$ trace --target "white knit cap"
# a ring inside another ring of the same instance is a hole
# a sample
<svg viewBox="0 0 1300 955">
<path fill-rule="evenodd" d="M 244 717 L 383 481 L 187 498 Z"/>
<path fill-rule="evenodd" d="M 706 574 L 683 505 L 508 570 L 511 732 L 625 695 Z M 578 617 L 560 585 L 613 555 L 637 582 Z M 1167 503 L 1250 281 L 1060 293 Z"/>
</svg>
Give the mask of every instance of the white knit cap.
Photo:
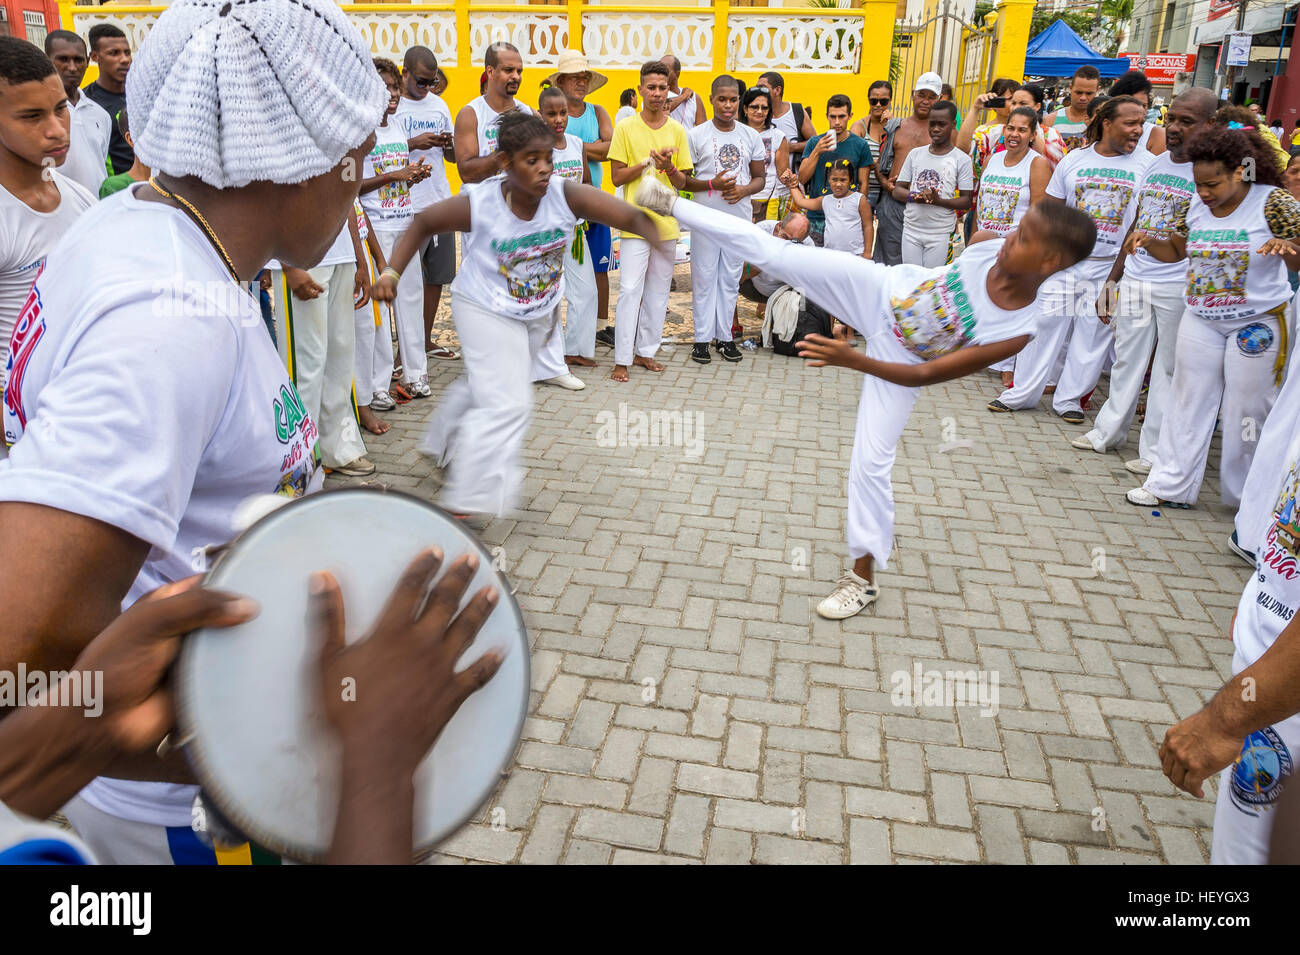
<svg viewBox="0 0 1300 955">
<path fill-rule="evenodd" d="M 127 104 L 135 151 L 146 166 L 171 176 L 194 176 L 217 188 L 236 188 L 257 180 L 293 184 L 330 171 L 379 125 L 389 101 L 388 91 L 375 69 L 366 42 L 333 0 L 177 0 L 163 11 L 134 58 L 126 83 Z"/>
</svg>

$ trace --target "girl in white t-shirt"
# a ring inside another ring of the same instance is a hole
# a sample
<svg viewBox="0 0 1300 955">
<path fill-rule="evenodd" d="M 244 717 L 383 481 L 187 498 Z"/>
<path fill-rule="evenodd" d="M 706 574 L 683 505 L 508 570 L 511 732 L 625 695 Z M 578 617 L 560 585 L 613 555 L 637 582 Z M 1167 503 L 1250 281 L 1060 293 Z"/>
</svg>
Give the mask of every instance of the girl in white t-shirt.
<svg viewBox="0 0 1300 955">
<path fill-rule="evenodd" d="M 1260 432 L 1276 398 L 1287 360 L 1288 308 L 1292 295 L 1287 273 L 1300 267 L 1300 203 L 1280 186 L 1280 176 L 1265 145 L 1255 131 L 1214 128 L 1187 142 L 1198 194 L 1168 239 L 1135 232 L 1126 245 L 1129 251 L 1142 247 L 1161 262 L 1188 261 L 1185 313 L 1178 333 L 1172 389 L 1155 452 L 1155 462 L 1143 486 L 1127 492 L 1129 502 L 1139 506 L 1190 505 L 1196 501 L 1218 416 L 1222 417 L 1221 498 L 1229 506 L 1238 506 Z"/>
<path fill-rule="evenodd" d="M 571 390 L 582 390 L 586 385 L 568 370 L 568 366 L 595 367 L 594 353 L 597 306 L 597 291 L 593 261 L 586 237 L 586 223 L 580 220 L 576 225 L 567 248 L 564 265 L 567 310 L 563 336 L 555 336 L 539 355 L 533 370 L 534 381 L 556 385 Z M 569 120 L 567 100 L 560 88 L 551 85 L 540 93 L 537 112 L 554 129 L 553 175 L 579 183 L 592 185 L 590 166 L 584 159 L 584 144 L 580 138 L 566 132 Z"/>
<path fill-rule="evenodd" d="M 445 393 L 421 450 L 450 468 L 443 496 L 446 507 L 459 514 L 484 513 L 503 515 L 517 500 L 521 483 L 520 454 L 532 411 L 531 369 L 538 353 L 559 329 L 559 306 L 565 288 L 564 259 L 578 219 L 593 221 L 658 241 L 656 226 L 645 212 L 580 183 L 552 175 L 556 131 L 537 115 L 515 111 L 501 116 L 498 138 L 498 163 L 502 174 L 464 188 L 459 196 L 432 205 L 416 215 L 411 227 L 399 240 L 371 295 L 379 301 L 391 301 L 401 276 L 427 235 L 462 231 L 462 262 L 453 287 L 452 315 L 463 350 L 465 372 Z"/>
<path fill-rule="evenodd" d="M 866 197 L 853 189 L 853 168 L 850 160 L 842 159 L 835 162 L 827 177 L 830 194 L 818 197 L 806 197 L 795 174 L 789 171 L 786 176 L 793 205 L 800 210 L 821 210 L 825 217 L 824 248 L 848 252 L 859 257 L 870 258 L 872 249 L 873 215 L 872 208 Z"/>
</svg>

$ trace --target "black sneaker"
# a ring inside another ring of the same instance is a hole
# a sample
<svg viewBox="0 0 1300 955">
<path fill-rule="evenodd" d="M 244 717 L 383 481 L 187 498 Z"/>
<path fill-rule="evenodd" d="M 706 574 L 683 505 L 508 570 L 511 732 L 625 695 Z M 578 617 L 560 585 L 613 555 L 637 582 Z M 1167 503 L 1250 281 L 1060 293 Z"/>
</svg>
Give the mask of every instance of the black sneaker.
<svg viewBox="0 0 1300 955">
<path fill-rule="evenodd" d="M 1060 416 L 1065 422 L 1073 424 L 1083 424 L 1085 420 L 1085 414 L 1080 410 L 1074 410 L 1072 409 L 1061 414 Z"/>
<path fill-rule="evenodd" d="M 1256 555 L 1243 547 L 1239 542 L 1235 528 L 1230 537 L 1229 546 L 1232 551 L 1244 561 L 1253 567 L 1256 565 Z"/>
<path fill-rule="evenodd" d="M 596 342 L 602 344 L 612 347 L 615 345 L 614 326 L 610 325 L 597 331 L 595 337 Z"/>
<path fill-rule="evenodd" d="M 698 342 L 693 345 L 691 356 L 692 360 L 702 364 L 706 364 L 711 362 L 711 357 L 708 343 Z"/>
<path fill-rule="evenodd" d="M 720 344 L 719 349 L 724 360 L 730 362 L 741 362 L 743 357 L 733 339 Z"/>
<path fill-rule="evenodd" d="M 993 412 L 1000 413 L 1008 413 L 1013 411 L 1013 409 L 1006 405 L 998 399 L 994 399 L 987 404 L 987 409 Z"/>
</svg>

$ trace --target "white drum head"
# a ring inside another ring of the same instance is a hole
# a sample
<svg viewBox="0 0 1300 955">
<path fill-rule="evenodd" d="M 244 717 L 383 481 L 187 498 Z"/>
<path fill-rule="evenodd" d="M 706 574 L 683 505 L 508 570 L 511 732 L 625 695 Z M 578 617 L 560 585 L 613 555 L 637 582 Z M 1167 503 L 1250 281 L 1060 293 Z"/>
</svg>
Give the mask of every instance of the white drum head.
<svg viewBox="0 0 1300 955">
<path fill-rule="evenodd" d="M 319 643 L 307 624 L 309 577 L 315 571 L 333 572 L 342 590 L 348 644 L 364 636 L 377 618 L 399 576 L 419 552 L 436 544 L 444 553 L 444 568 L 466 552 L 477 553 L 481 565 L 465 594 L 462 606 L 484 586 L 495 585 L 501 598 L 458 666 L 461 671 L 495 646 L 507 649 L 498 675 L 468 699 L 442 733 L 415 775 L 414 852 L 426 851 L 464 825 L 497 785 L 520 740 L 530 685 L 528 640 L 521 612 L 486 548 L 455 518 L 431 504 L 398 492 L 354 487 L 307 496 L 267 515 L 238 537 L 207 574 L 205 586 L 255 598 L 262 608 L 257 618 L 234 628 L 196 631 L 184 640 L 176 669 L 178 724 L 187 754 L 207 798 L 249 838 L 271 850 L 301 861 L 320 861 L 328 851 L 337 811 L 341 749 L 325 717 L 318 677 Z"/>
</svg>

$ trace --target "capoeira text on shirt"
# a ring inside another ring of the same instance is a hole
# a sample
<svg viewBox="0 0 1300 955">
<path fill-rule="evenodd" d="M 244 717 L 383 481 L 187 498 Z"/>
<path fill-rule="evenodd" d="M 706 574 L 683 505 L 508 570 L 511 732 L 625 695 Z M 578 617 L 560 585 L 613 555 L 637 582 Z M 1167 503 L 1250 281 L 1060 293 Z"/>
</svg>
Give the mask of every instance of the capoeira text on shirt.
<svg viewBox="0 0 1300 955">
<path fill-rule="evenodd" d="M 1132 172 L 1124 169 L 1102 167 L 1083 168 L 1076 173 L 1075 196 L 1075 206 L 1093 219 L 1098 232 L 1098 246 L 1116 246 L 1124 227 L 1125 214 L 1134 191 L 1136 178 Z"/>
<path fill-rule="evenodd" d="M 1247 302 L 1247 282 L 1251 253 L 1250 235 L 1247 230 L 1190 230 L 1187 241 L 1188 272 L 1186 293 L 1188 306 L 1213 309 L 1242 305 Z M 1235 310 L 1222 316 L 1226 318 L 1240 317 Z"/>
</svg>

